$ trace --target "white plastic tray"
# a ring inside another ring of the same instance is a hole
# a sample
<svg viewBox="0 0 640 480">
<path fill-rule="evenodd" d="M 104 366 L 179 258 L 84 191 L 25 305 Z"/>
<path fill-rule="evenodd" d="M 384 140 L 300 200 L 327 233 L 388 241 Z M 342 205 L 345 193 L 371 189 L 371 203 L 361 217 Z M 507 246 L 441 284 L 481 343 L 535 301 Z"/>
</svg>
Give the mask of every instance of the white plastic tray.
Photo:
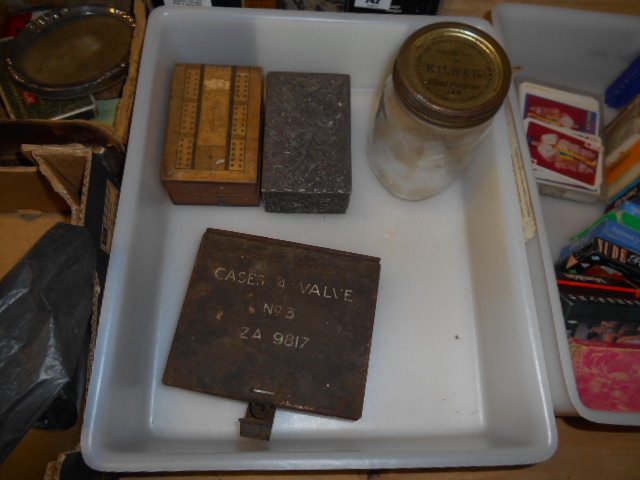
<svg viewBox="0 0 640 480">
<path fill-rule="evenodd" d="M 144 47 L 125 174 L 82 437 L 82 451 L 90 466 L 104 471 L 319 469 L 354 469 L 529 464 L 547 459 L 556 448 L 555 424 L 548 391 L 522 231 L 504 113 L 499 111 L 492 130 L 466 174 L 444 193 L 427 201 L 412 203 L 395 199 L 378 184 L 363 155 L 377 88 L 381 84 L 401 43 L 412 31 L 435 18 L 324 14 L 267 10 L 163 8 L 151 13 Z M 239 438 L 237 419 L 244 415 L 245 403 L 166 387 L 160 381 L 200 237 L 208 226 L 380 256 L 382 268 L 363 418 L 355 422 L 279 410 L 269 443 Z M 269 70 L 346 73 L 351 74 L 353 192 L 348 212 L 344 215 L 265 214 L 262 208 L 173 206 L 159 181 L 162 149 L 172 67 L 177 62 L 260 65 Z M 491 30 L 485 21 L 468 19 L 469 23 Z"/>
<path fill-rule="evenodd" d="M 560 8 L 505 4 L 497 6 L 493 13 L 494 25 L 506 48 L 512 64 L 519 68 L 518 75 L 534 80 L 572 87 L 584 91 L 603 94 L 606 88 L 640 53 L 640 17 Z M 598 411 L 584 406 L 579 398 L 565 332 L 564 321 L 556 284 L 553 263 L 570 237 L 582 230 L 603 214 L 604 204 L 586 204 L 550 197 L 537 195 L 530 167 L 528 171 L 538 225 L 538 236 L 526 244 L 534 288 L 535 298 L 554 408 L 557 414 L 578 414 L 592 421 L 611 424 L 640 425 L 640 413 Z M 616 111 L 605 106 L 604 117 L 606 124 L 614 118 Z M 521 145 L 525 146 L 524 134 L 520 128 Z M 518 110 L 517 101 L 512 97 L 514 109 Z"/>
</svg>

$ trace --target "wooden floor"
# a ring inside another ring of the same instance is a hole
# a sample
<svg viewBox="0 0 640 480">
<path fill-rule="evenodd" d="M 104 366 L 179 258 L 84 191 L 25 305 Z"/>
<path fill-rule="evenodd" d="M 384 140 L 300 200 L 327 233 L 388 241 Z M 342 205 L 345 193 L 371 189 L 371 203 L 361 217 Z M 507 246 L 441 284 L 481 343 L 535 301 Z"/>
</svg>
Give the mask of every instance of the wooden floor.
<svg viewBox="0 0 640 480">
<path fill-rule="evenodd" d="M 568 8 L 577 8 L 585 10 L 590 10 L 637 15 L 640 15 L 640 1 L 636 0 L 441 0 L 440 14 L 443 15 L 476 17 L 489 18 L 489 14 L 496 5 L 503 3 L 516 3 L 542 5 L 554 6 Z"/>
</svg>

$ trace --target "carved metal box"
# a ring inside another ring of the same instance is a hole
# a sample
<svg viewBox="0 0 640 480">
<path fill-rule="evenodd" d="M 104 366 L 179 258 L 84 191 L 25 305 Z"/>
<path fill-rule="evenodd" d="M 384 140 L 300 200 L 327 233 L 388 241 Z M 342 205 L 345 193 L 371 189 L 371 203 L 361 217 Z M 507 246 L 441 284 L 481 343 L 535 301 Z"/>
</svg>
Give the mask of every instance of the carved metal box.
<svg viewBox="0 0 640 480">
<path fill-rule="evenodd" d="M 258 205 L 260 193 L 260 139 L 263 87 L 263 76 L 261 67 L 201 65 L 197 64 L 179 64 L 175 67 L 172 83 L 161 179 L 173 202 L 179 204 L 250 205 Z"/>
<path fill-rule="evenodd" d="M 337 74 L 270 72 L 267 76 L 264 135 L 262 192 L 265 208 L 268 212 L 301 213 L 344 213 L 348 207 L 351 190 L 350 79 L 348 75 Z"/>
</svg>

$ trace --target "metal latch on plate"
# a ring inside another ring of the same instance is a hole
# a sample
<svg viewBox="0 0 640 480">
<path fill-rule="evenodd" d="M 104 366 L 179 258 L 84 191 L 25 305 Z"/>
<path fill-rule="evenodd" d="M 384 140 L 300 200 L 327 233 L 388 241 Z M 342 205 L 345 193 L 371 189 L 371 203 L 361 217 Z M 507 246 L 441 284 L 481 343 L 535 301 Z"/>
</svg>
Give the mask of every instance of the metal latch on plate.
<svg viewBox="0 0 640 480">
<path fill-rule="evenodd" d="M 256 402 L 250 402 L 247 407 L 246 413 L 244 418 L 239 419 L 240 425 L 240 436 L 255 439 L 269 441 L 276 411 L 274 406 L 269 404 Z"/>
</svg>

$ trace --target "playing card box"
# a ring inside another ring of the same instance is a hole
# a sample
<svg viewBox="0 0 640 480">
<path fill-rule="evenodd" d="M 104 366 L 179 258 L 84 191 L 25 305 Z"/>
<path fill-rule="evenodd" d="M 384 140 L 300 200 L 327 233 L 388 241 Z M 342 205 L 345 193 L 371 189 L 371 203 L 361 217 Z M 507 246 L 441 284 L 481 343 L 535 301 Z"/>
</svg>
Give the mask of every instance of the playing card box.
<svg viewBox="0 0 640 480">
<path fill-rule="evenodd" d="M 533 164 L 533 170 L 541 193 L 566 197 L 589 202 L 598 201 L 603 193 L 603 156 L 604 152 L 600 136 L 601 126 L 601 108 L 599 99 L 591 95 L 553 86 L 522 80 L 518 85 L 518 93 L 530 158 Z"/>
<path fill-rule="evenodd" d="M 544 180 L 569 187 L 581 188 L 587 191 L 598 192 L 602 181 L 602 149 L 600 145 L 580 136 L 573 134 L 569 131 L 555 128 L 551 125 L 535 120 L 525 120 L 528 147 L 534 170 L 538 179 Z"/>
</svg>

